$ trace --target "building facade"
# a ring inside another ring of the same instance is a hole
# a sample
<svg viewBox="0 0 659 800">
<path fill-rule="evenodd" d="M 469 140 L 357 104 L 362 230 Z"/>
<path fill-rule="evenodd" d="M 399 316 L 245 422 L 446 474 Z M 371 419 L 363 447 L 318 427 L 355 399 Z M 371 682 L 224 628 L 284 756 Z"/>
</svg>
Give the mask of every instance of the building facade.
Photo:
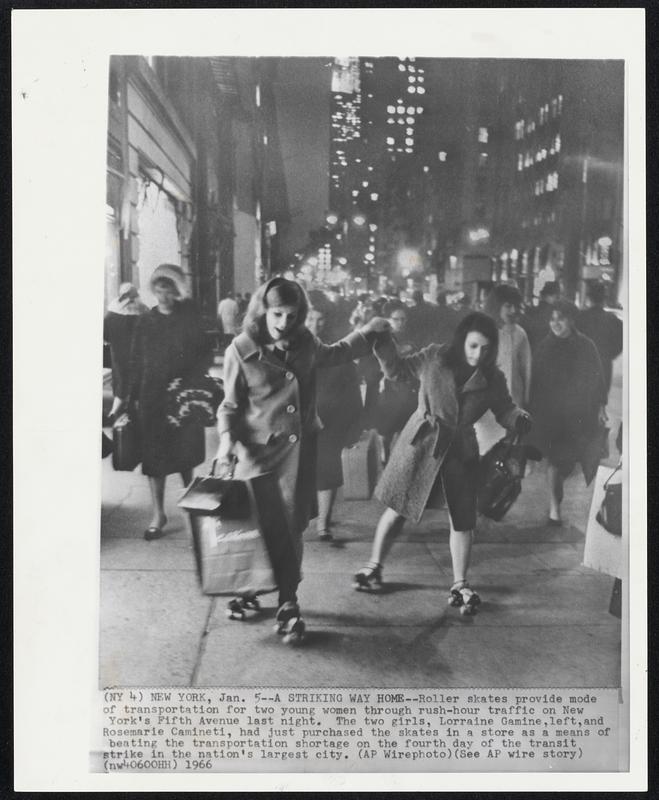
<svg viewBox="0 0 659 800">
<path fill-rule="evenodd" d="M 251 291 L 271 272 L 271 252 L 276 251 L 277 233 L 286 224 L 287 206 L 285 185 L 277 161 L 276 115 L 270 85 L 273 75 L 260 71 L 254 59 L 115 56 L 110 60 L 107 171 L 106 303 L 116 296 L 120 282 L 129 280 L 138 286 L 147 305 L 155 302 L 149 290 L 149 279 L 155 267 L 164 262 L 179 264 L 187 275 L 194 296 L 205 316 L 214 319 L 219 298 L 229 291 Z"/>
</svg>

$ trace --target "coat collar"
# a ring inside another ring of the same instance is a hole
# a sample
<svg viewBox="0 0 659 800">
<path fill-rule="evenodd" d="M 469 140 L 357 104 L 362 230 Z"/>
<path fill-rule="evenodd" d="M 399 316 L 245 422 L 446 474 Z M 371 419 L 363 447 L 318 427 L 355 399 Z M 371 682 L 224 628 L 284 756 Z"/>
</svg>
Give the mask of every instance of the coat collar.
<svg viewBox="0 0 659 800">
<path fill-rule="evenodd" d="M 487 380 L 480 369 L 476 369 L 476 370 L 462 387 L 461 392 L 464 393 L 475 391 L 480 391 L 486 389 L 488 385 Z"/>
</svg>

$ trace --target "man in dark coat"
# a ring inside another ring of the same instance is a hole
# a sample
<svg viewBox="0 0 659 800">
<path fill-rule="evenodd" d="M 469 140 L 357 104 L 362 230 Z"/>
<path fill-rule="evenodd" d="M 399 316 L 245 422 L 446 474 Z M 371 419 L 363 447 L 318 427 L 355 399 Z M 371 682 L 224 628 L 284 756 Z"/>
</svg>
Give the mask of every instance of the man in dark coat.
<svg viewBox="0 0 659 800">
<path fill-rule="evenodd" d="M 560 287 L 557 281 L 550 281 L 545 283 L 540 293 L 540 298 L 537 306 L 529 308 L 526 314 L 518 321 L 526 331 L 533 354 L 538 345 L 549 333 L 549 323 L 554 305 L 560 296 Z"/>
<path fill-rule="evenodd" d="M 619 356 L 623 348 L 623 329 L 622 322 L 615 314 L 604 309 L 605 291 L 605 284 L 598 281 L 589 283 L 586 292 L 586 309 L 581 312 L 577 319 L 577 327 L 580 331 L 594 342 L 601 359 L 607 399 L 610 390 L 612 374 L 612 361 Z"/>
</svg>

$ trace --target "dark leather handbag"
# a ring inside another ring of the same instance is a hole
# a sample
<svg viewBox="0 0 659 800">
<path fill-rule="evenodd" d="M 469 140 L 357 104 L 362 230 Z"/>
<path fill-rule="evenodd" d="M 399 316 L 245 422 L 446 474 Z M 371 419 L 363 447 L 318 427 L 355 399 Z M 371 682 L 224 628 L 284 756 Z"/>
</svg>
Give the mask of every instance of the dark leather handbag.
<svg viewBox="0 0 659 800">
<path fill-rule="evenodd" d="M 610 475 L 604 485 L 605 495 L 600 508 L 596 516 L 596 521 L 610 533 L 617 536 L 622 536 L 622 483 L 609 484 L 611 480 L 621 467 L 620 463 Z"/>
<path fill-rule="evenodd" d="M 215 475 L 217 459 L 214 459 L 208 476 L 196 476 L 186 489 L 178 502 L 178 506 L 190 513 L 210 515 L 226 514 L 235 519 L 240 519 L 248 517 L 250 513 L 250 501 L 245 481 L 233 480 L 233 466 L 227 475 L 220 477 Z"/>
<path fill-rule="evenodd" d="M 521 482 L 524 475 L 527 457 L 526 447 L 519 444 L 519 436 L 505 437 L 498 442 L 480 459 L 479 472 L 478 511 L 484 516 L 499 522 L 502 519 L 518 497 L 521 491 Z"/>
<path fill-rule="evenodd" d="M 122 413 L 113 424 L 112 455 L 113 468 L 117 471 L 133 471 L 142 459 L 139 431 L 137 423 L 126 413 Z"/>
</svg>

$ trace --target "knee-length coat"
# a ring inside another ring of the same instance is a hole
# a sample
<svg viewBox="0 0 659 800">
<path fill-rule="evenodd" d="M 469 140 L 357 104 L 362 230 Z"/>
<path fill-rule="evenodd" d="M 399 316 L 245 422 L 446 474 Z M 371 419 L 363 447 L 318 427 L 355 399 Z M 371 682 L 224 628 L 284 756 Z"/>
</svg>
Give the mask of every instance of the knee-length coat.
<svg viewBox="0 0 659 800">
<path fill-rule="evenodd" d="M 437 501 L 437 480 L 444 460 L 450 447 L 452 457 L 477 464 L 478 446 L 473 425 L 488 409 L 492 410 L 499 424 L 512 430 L 521 411 L 512 401 L 502 372 L 496 366 L 488 379 L 480 369 L 476 370 L 460 390 L 457 386 L 453 371 L 446 363 L 447 346 L 433 344 L 409 356 L 400 356 L 391 340 L 381 339 L 374 348 L 386 377 L 393 380 L 416 379 L 420 382 L 417 407 L 402 431 L 389 461 L 376 487 L 375 494 L 384 503 L 402 516 L 415 522 L 420 520 L 431 496 Z"/>
<path fill-rule="evenodd" d="M 186 472 L 204 461 L 204 434 L 200 425 L 191 425 L 179 430 L 167 423 L 167 387 L 174 378 L 203 375 L 211 357 L 210 343 L 204 333 L 201 318 L 190 301 L 177 302 L 171 314 L 162 314 L 156 306 L 137 320 L 132 342 L 130 369 L 130 399 L 138 402 L 138 419 L 141 435 L 142 457 L 142 472 L 148 476 L 163 476 L 178 472 Z"/>
<path fill-rule="evenodd" d="M 295 346 L 279 355 L 255 341 L 245 332 L 236 337 L 225 352 L 224 371 L 224 399 L 218 411 L 218 433 L 231 432 L 237 459 L 235 478 L 249 478 L 272 472 L 278 480 L 291 531 L 296 541 L 316 511 L 316 434 L 322 427 L 316 408 L 316 370 L 349 362 L 370 352 L 370 342 L 360 332 L 353 333 L 333 344 L 324 344 L 304 327 L 296 337 Z"/>
</svg>

